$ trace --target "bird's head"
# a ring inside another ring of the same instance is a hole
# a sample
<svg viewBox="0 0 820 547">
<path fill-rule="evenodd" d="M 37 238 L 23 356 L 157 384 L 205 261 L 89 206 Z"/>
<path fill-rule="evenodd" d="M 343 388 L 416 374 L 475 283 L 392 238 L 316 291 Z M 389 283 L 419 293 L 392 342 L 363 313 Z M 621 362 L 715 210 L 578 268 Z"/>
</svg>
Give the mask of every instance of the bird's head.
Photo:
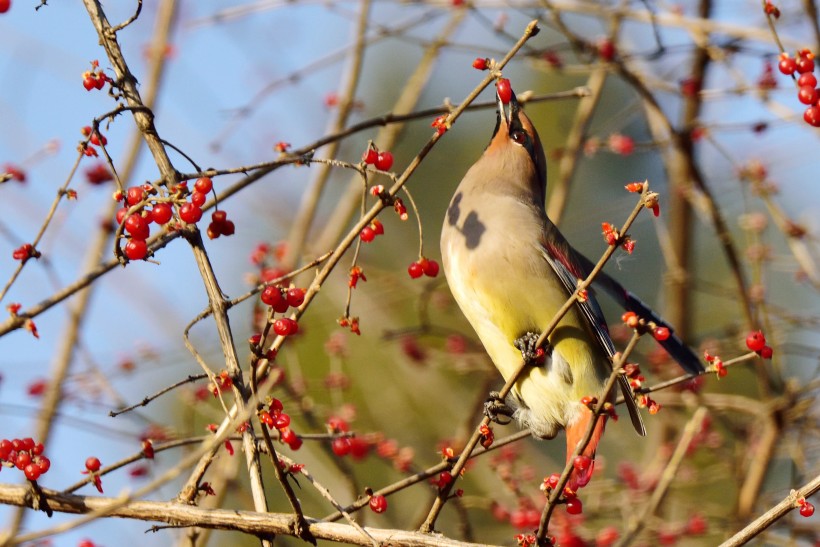
<svg viewBox="0 0 820 547">
<path fill-rule="evenodd" d="M 532 186 L 532 190 L 538 192 L 542 205 L 546 195 L 546 180 L 547 170 L 545 154 L 538 134 L 532 122 L 524 112 L 514 93 L 510 88 L 508 98 L 505 91 L 496 93 L 498 108 L 498 115 L 497 122 L 493 136 L 486 150 L 486 154 L 499 154 L 503 161 L 504 169 L 515 170 L 515 179 L 523 181 Z"/>
</svg>

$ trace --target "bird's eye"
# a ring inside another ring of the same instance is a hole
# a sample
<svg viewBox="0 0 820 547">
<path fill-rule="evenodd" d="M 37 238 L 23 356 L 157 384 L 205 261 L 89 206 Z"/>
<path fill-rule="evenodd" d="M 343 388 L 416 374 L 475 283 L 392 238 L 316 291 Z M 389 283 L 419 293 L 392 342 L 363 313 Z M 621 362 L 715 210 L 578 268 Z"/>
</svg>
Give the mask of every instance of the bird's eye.
<svg viewBox="0 0 820 547">
<path fill-rule="evenodd" d="M 521 130 L 513 130 L 510 134 L 510 138 L 519 144 L 523 145 L 527 141 L 527 136 L 525 132 Z"/>
</svg>

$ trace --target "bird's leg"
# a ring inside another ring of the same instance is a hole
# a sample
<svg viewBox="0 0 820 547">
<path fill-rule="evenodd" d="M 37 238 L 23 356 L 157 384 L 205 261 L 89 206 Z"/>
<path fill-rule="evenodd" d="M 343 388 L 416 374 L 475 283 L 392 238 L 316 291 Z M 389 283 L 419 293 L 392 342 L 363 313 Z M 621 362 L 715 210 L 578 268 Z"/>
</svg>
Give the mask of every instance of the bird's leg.
<svg viewBox="0 0 820 547">
<path fill-rule="evenodd" d="M 539 351 L 538 345 L 539 333 L 527 332 L 514 341 L 514 347 L 520 351 L 524 360 L 529 364 L 536 364 L 542 357 L 550 355 L 552 350 L 551 346 L 546 342 L 543 348 L 543 351 Z"/>
<path fill-rule="evenodd" d="M 500 396 L 499 392 L 491 391 L 484 405 L 484 414 L 492 421 L 501 425 L 509 424 L 514 413 L 514 409 L 509 406 Z M 502 415 L 505 419 L 500 418 Z"/>
</svg>

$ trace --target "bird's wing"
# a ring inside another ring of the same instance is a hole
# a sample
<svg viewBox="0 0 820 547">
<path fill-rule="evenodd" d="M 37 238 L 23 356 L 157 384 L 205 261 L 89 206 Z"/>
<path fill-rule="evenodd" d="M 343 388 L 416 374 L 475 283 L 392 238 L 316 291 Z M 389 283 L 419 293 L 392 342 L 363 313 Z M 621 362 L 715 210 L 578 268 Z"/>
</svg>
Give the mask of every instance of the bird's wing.
<svg viewBox="0 0 820 547">
<path fill-rule="evenodd" d="M 557 238 L 552 238 L 553 244 L 549 243 L 550 239 L 546 237 L 542 247 L 542 254 L 566 290 L 569 297 L 576 289 L 578 282 L 585 277 L 578 263 L 574 261 L 571 253 L 572 249 L 559 233 Z M 584 301 L 575 301 L 582 314 L 590 330 L 607 356 L 611 358 L 615 353 L 615 348 L 610 336 L 604 315 L 593 294 L 591 290 Z M 638 434 L 642 436 L 646 436 L 646 430 L 634 399 L 634 394 L 625 376 L 619 375 L 618 380 L 633 426 Z"/>
</svg>

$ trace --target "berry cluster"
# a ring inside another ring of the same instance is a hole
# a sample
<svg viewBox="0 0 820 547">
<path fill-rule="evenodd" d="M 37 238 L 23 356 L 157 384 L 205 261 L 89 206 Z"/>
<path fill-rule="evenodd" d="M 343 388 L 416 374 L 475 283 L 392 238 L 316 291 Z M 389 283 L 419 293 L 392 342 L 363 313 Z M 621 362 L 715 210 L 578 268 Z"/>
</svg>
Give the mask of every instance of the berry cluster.
<svg viewBox="0 0 820 547">
<path fill-rule="evenodd" d="M 583 506 L 575 491 L 565 485 L 563 493 L 563 501 L 565 502 L 567 513 L 573 515 L 581 514 L 583 511 Z M 554 473 L 545 478 L 541 486 L 541 490 L 548 496 L 552 490 L 556 488 L 560 480 L 560 474 Z M 580 471 L 589 469 L 594 465 L 592 459 L 586 456 L 577 456 L 573 462 L 573 469 Z"/>
<path fill-rule="evenodd" d="M 798 88 L 797 96 L 799 101 L 809 107 L 805 110 L 803 118 L 805 122 L 814 127 L 820 127 L 820 89 L 816 89 L 817 79 L 813 73 L 815 66 L 814 55 L 810 49 L 803 49 L 797 52 L 796 57 L 792 57 L 786 52 L 781 53 L 779 60 L 778 67 L 781 73 L 794 77 L 795 74 L 799 74 L 796 81 Z"/>
<path fill-rule="evenodd" d="M 375 145 L 370 145 L 362 156 L 362 161 L 368 165 L 372 165 L 377 169 L 381 171 L 389 171 L 393 164 L 394 159 L 392 153 L 385 151 L 379 151 Z"/>
<path fill-rule="evenodd" d="M 635 246 L 635 242 L 628 236 L 621 237 L 619 232 L 615 226 L 607 222 L 602 222 L 602 233 L 604 238 L 608 245 L 613 246 L 620 243 L 621 247 L 629 254 L 633 253 Z"/>
<path fill-rule="evenodd" d="M 716 374 L 718 379 L 725 377 L 728 373 L 728 370 L 719 356 L 710 354 L 708 350 L 704 352 L 704 359 L 712 365 L 712 369 Z"/>
<path fill-rule="evenodd" d="M 49 470 L 50 466 L 50 461 L 47 457 L 43 455 L 44 449 L 44 444 L 35 442 L 32 438 L 14 439 L 9 440 L 4 438 L 0 442 L 0 470 L 3 467 L 15 467 L 23 472 L 28 480 L 34 481 Z"/>
<path fill-rule="evenodd" d="M 289 446 L 294 451 L 300 448 L 303 442 L 301 438 L 290 429 L 291 417 L 283 411 L 283 405 L 281 401 L 273 398 L 268 405 L 268 410 L 261 410 L 259 413 L 259 418 L 261 422 L 268 426 L 269 429 L 278 429 L 281 441 Z"/>
<path fill-rule="evenodd" d="M 78 151 L 84 155 L 90 157 L 98 157 L 98 153 L 94 146 L 103 146 L 107 145 L 107 140 L 104 135 L 100 134 L 98 131 L 94 131 L 90 126 L 84 126 L 81 130 L 82 135 L 87 138 L 78 145 Z"/>
<path fill-rule="evenodd" d="M 435 278 L 438 275 L 440 267 L 437 261 L 423 257 L 421 257 L 418 261 L 412 262 L 408 268 L 408 273 L 412 279 L 416 279 L 424 275 Z"/>
<path fill-rule="evenodd" d="M 384 235 L 384 226 L 378 219 L 374 219 L 369 226 L 365 226 L 360 233 L 360 237 L 363 242 L 368 243 L 372 242 L 378 235 Z"/>
<path fill-rule="evenodd" d="M 222 235 L 227 236 L 232 236 L 235 232 L 235 223 L 227 218 L 227 213 L 222 210 L 217 210 L 212 213 L 212 220 L 207 229 L 207 234 L 210 239 L 216 239 Z"/>
<path fill-rule="evenodd" d="M 327 421 L 326 426 L 329 434 L 334 435 L 338 435 L 331 441 L 331 448 L 334 454 L 339 457 L 343 457 L 350 455 L 356 460 L 360 461 L 365 458 L 369 454 L 371 446 L 367 441 L 360 437 L 349 435 L 350 427 L 347 421 L 341 418 L 335 417 L 330 417 Z"/>
<path fill-rule="evenodd" d="M 747 335 L 745 343 L 748 349 L 757 353 L 761 357 L 765 359 L 771 359 L 773 354 L 773 349 L 766 344 L 766 339 L 762 331 L 753 331 Z"/>
<path fill-rule="evenodd" d="M 95 60 L 91 62 L 91 70 L 85 71 L 82 75 L 82 79 L 83 87 L 88 91 L 94 89 L 101 90 L 107 82 L 113 82 L 99 67 L 99 61 Z"/>
<path fill-rule="evenodd" d="M 641 372 L 639 365 L 632 363 L 628 363 L 623 366 L 623 371 L 629 382 L 631 389 L 637 393 L 641 388 L 645 379 Z M 646 394 L 642 394 L 637 397 L 638 406 L 642 408 L 646 408 L 652 415 L 656 414 L 661 410 L 661 405 Z"/>
<path fill-rule="evenodd" d="M 284 313 L 290 308 L 298 308 L 304 302 L 305 294 L 305 289 L 294 287 L 286 290 L 276 285 L 267 285 L 260 295 L 261 301 L 272 308 L 275 313 Z M 285 317 L 277 318 L 273 323 L 273 329 L 276 334 L 282 336 L 286 336 L 298 333 L 298 323 L 293 319 Z"/>
<path fill-rule="evenodd" d="M 124 206 L 116 212 L 116 222 L 123 225 L 130 238 L 124 249 L 124 254 L 131 260 L 144 259 L 148 253 L 146 241 L 150 235 L 150 224 L 164 225 L 170 222 L 174 215 L 174 204 L 178 205 L 178 216 L 181 221 L 188 224 L 194 224 L 202 218 L 203 213 L 201 208 L 213 186 L 212 180 L 206 176 L 195 180 L 194 191 L 189 192 L 186 182 L 181 182 L 172 188 L 172 192 L 167 201 L 155 201 L 151 210 L 145 209 L 146 201 L 152 196 L 157 196 L 157 190 L 149 184 L 129 187 L 125 193 L 115 192 L 115 200 L 124 200 Z M 235 231 L 234 223 L 228 219 L 225 211 L 215 211 L 212 216 L 212 221 L 208 228 L 208 234 L 211 239 L 224 235 L 232 235 Z M 136 211 L 129 215 L 129 209 L 137 207 Z"/>
</svg>

